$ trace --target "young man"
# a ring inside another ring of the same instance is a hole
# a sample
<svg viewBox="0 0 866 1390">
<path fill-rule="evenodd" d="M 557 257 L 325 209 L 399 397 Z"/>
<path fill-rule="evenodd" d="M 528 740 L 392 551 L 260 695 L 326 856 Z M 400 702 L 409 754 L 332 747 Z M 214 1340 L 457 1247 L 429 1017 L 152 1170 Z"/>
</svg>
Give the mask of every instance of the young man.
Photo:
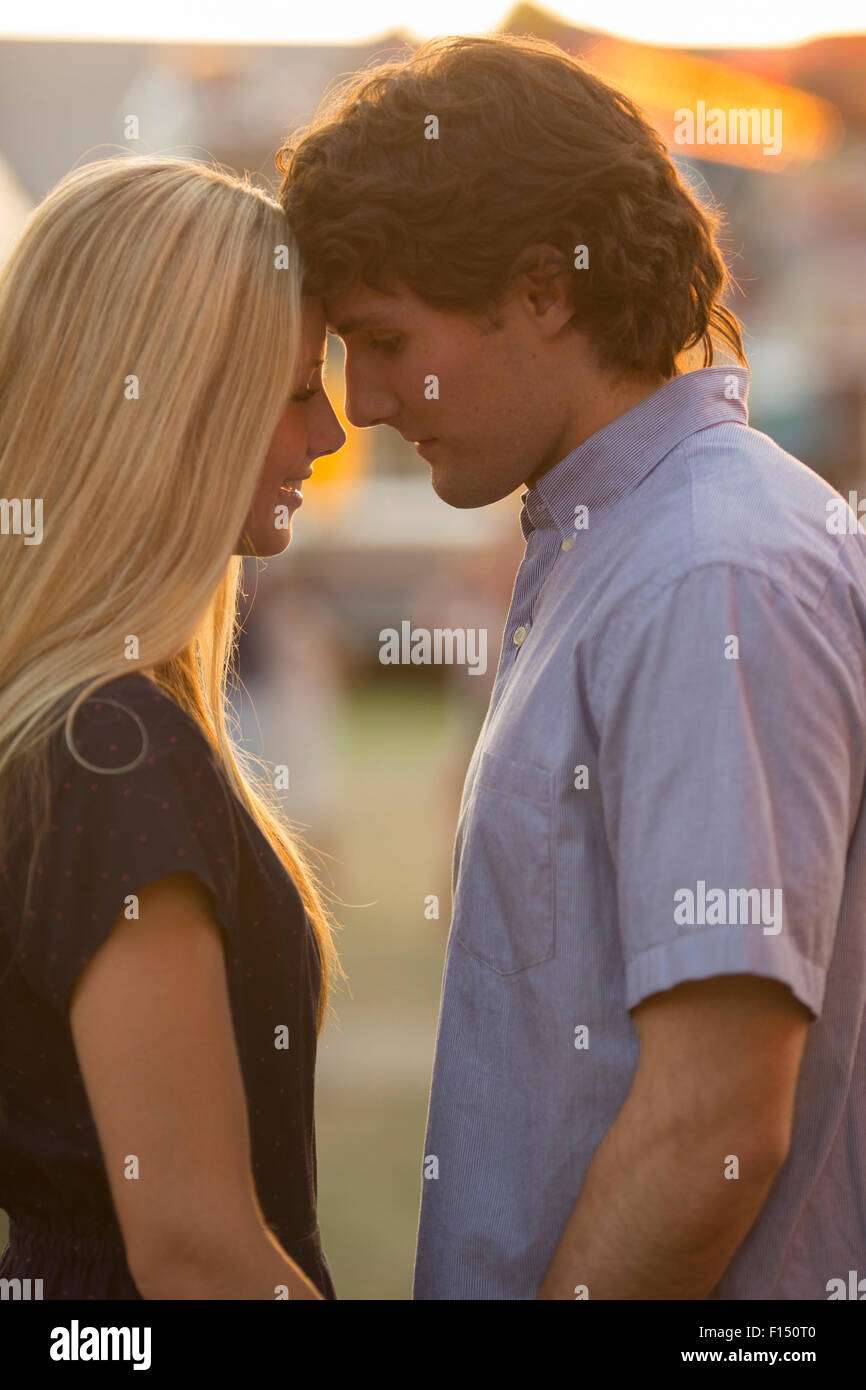
<svg viewBox="0 0 866 1390">
<path fill-rule="evenodd" d="M 727 277 L 714 241 L 715 219 L 698 207 L 635 106 L 557 48 L 531 39 L 434 39 L 406 62 L 364 74 L 282 152 L 283 200 L 307 267 L 309 293 L 324 297 L 328 322 L 347 344 L 347 416 L 359 427 L 387 423 L 418 444 L 437 494 L 454 507 L 483 507 L 525 485 L 520 522 L 527 542 L 507 619 L 491 702 L 466 778 L 454 854 L 454 901 L 429 1112 L 415 1285 L 417 1299 L 827 1299 L 866 1271 L 866 1118 L 864 1112 L 866 965 L 866 550 L 849 511 L 843 529 L 828 523 L 842 499 L 814 473 L 748 426 L 746 365 L 712 365 L 719 347 L 744 364 L 738 321 L 718 303 Z"/>
</svg>

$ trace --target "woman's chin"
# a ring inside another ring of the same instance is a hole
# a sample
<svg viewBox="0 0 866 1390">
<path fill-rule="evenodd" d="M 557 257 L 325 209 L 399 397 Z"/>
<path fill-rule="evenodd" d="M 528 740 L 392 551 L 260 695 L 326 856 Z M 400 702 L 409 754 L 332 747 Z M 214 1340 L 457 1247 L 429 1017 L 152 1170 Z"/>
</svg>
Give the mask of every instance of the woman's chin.
<svg viewBox="0 0 866 1390">
<path fill-rule="evenodd" d="M 291 543 L 291 520 L 287 527 L 283 526 L 279 528 L 271 527 L 259 533 L 250 534 L 247 530 L 243 535 L 234 553 L 237 556 L 252 558 L 272 558 L 284 553 Z"/>
<path fill-rule="evenodd" d="M 257 553 L 262 558 L 272 558 L 278 556 L 287 550 L 291 542 L 291 529 L 283 530 L 271 534 Z"/>
</svg>

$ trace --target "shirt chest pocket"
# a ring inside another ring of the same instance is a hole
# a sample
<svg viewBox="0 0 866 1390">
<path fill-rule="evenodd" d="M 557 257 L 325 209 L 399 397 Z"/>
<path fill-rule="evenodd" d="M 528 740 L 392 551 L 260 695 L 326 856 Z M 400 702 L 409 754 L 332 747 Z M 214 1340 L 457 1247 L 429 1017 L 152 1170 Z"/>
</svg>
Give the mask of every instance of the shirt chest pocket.
<svg viewBox="0 0 866 1390">
<path fill-rule="evenodd" d="M 555 910 L 552 840 L 553 824 L 553 773 L 536 765 L 517 762 L 497 754 L 483 752 L 464 814 L 462 853 L 456 889 L 453 936 L 471 955 L 502 975 L 514 974 L 550 959 L 555 954 Z"/>
</svg>

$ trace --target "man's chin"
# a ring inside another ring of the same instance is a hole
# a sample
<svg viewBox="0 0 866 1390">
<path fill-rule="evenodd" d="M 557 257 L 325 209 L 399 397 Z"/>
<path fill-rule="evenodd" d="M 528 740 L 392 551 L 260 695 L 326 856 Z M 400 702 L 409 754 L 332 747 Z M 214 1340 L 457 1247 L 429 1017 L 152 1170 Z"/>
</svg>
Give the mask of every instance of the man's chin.
<svg viewBox="0 0 866 1390">
<path fill-rule="evenodd" d="M 437 476 L 435 470 L 431 475 L 431 484 L 434 491 L 440 499 L 455 509 L 474 509 L 492 504 L 509 495 L 508 491 L 503 491 L 499 488 L 486 492 L 481 492 L 467 488 L 463 479 Z"/>
<path fill-rule="evenodd" d="M 457 488 L 439 485 L 434 481 L 432 485 L 437 497 L 450 506 L 457 509 L 466 509 L 471 508 L 479 504 L 466 496 Z"/>
</svg>

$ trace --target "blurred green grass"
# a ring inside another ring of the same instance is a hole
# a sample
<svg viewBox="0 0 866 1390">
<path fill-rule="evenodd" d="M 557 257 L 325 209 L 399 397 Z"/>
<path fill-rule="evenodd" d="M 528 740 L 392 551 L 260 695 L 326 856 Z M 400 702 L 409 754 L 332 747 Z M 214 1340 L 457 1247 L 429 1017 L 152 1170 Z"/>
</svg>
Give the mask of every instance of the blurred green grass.
<svg viewBox="0 0 866 1390">
<path fill-rule="evenodd" d="M 450 904 L 450 863 L 459 788 L 449 771 L 455 735 L 443 693 L 382 680 L 353 694 L 345 709 L 340 762 L 347 775 L 342 832 L 333 870 L 335 889 L 349 902 L 373 905 L 339 908 L 339 949 L 352 994 L 336 994 L 339 1029 L 329 1024 L 320 1042 L 317 1073 L 317 1139 L 319 1159 L 319 1213 L 324 1247 L 340 1299 L 410 1299 L 429 1083 Z M 423 916 L 426 895 L 439 895 L 439 921 Z"/>
<path fill-rule="evenodd" d="M 339 922 L 338 949 L 350 982 L 333 996 L 338 1022 L 329 1021 L 319 1041 L 317 1076 L 317 1137 L 320 1227 L 338 1298 L 365 1300 L 410 1299 L 428 1093 L 450 902 L 450 864 L 464 754 L 448 695 L 438 688 L 381 679 L 348 692 L 341 727 L 335 731 L 340 751 L 336 842 L 326 858 L 326 882 L 345 903 L 333 909 Z M 424 897 L 435 892 L 440 898 L 438 921 L 424 918 Z M 6 1215 L 0 1211 L 0 1249 L 7 1239 Z M 317 845 L 314 825 L 304 834 Z"/>
</svg>

